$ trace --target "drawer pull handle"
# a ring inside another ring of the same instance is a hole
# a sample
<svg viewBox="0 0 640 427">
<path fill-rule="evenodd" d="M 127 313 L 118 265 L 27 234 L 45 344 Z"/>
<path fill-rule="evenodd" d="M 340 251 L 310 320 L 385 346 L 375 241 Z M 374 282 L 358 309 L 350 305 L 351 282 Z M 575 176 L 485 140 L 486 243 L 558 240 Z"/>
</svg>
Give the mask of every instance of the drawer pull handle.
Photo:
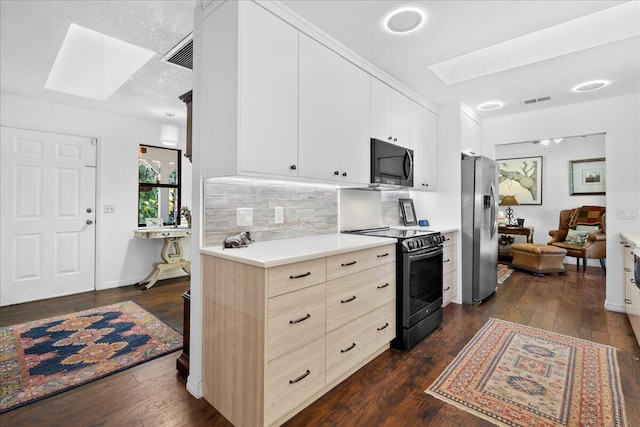
<svg viewBox="0 0 640 427">
<path fill-rule="evenodd" d="M 308 314 L 307 315 L 299 319 L 295 320 L 290 320 L 289 324 L 294 324 L 299 323 L 310 318 L 311 316 L 312 315 Z"/>
<path fill-rule="evenodd" d="M 290 279 L 296 279 L 305 277 L 311 275 L 311 272 L 308 272 L 306 273 L 294 276 L 290 276 Z"/>
<path fill-rule="evenodd" d="M 630 272 L 633 271 L 629 268 L 624 268 L 624 271 L 626 272 Z"/>
<path fill-rule="evenodd" d="M 447 259 L 442 262 L 445 263 L 452 261 L 449 259 Z"/>
<path fill-rule="evenodd" d="M 356 299 L 356 296 L 352 296 L 351 298 L 345 300 L 341 300 L 341 303 L 347 303 L 352 301 Z"/>
<path fill-rule="evenodd" d="M 389 283 L 385 283 L 384 285 L 377 286 L 377 289 L 381 289 L 385 288 L 389 286 Z"/>
<path fill-rule="evenodd" d="M 385 323 L 385 325 L 376 329 L 379 331 L 386 329 L 389 325 L 389 323 Z"/>
<path fill-rule="evenodd" d="M 356 343 L 352 343 L 352 345 L 345 349 L 340 349 L 341 353 L 345 353 L 351 350 L 356 347 Z"/>
<path fill-rule="evenodd" d="M 447 291 L 451 289 L 450 285 L 449 287 L 442 289 L 445 291 Z"/>
<path fill-rule="evenodd" d="M 358 262 L 356 261 L 351 261 L 353 262 L 346 263 L 342 263 L 341 266 L 349 266 L 354 265 Z"/>
<path fill-rule="evenodd" d="M 289 381 L 289 384 L 294 384 L 300 381 L 306 377 L 310 374 L 310 370 L 306 370 L 306 371 L 304 374 L 297 378 Z"/>
<path fill-rule="evenodd" d="M 390 255 L 388 254 L 390 253 L 383 253 L 385 254 L 377 255 L 378 259 L 379 258 L 385 257 Z"/>
<path fill-rule="evenodd" d="M 632 301 L 630 299 L 626 299 L 624 300 L 626 304 L 632 304 Z"/>
</svg>

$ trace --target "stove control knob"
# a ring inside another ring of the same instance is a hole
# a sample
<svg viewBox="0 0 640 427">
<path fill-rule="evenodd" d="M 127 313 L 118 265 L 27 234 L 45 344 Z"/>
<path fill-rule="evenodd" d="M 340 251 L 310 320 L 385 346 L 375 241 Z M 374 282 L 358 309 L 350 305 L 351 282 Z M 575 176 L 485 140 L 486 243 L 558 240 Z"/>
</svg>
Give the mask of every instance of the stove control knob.
<svg viewBox="0 0 640 427">
<path fill-rule="evenodd" d="M 408 241 L 410 242 L 407 242 L 408 249 L 410 249 L 410 250 L 414 249 L 414 245 L 412 241 Z"/>
</svg>

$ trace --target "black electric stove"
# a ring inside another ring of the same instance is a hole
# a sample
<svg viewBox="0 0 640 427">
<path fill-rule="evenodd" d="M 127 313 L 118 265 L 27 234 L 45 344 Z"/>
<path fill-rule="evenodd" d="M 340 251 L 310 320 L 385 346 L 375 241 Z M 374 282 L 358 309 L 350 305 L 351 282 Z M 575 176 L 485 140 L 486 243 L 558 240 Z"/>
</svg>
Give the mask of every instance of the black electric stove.
<svg viewBox="0 0 640 427">
<path fill-rule="evenodd" d="M 439 325 L 443 319 L 442 311 L 443 293 L 443 270 L 442 266 L 443 258 L 442 242 L 445 238 L 438 232 L 384 227 L 367 229 L 344 231 L 348 233 L 369 236 L 396 238 L 398 242 L 396 249 L 396 337 L 391 343 L 394 348 L 408 350 L 415 346 Z"/>
</svg>

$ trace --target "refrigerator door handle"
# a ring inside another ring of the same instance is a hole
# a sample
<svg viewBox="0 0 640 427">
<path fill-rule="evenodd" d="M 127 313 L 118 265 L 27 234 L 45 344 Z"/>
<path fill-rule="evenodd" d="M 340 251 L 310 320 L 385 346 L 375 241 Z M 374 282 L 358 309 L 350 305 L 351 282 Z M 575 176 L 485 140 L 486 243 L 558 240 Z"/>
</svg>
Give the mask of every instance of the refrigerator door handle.
<svg viewBox="0 0 640 427">
<path fill-rule="evenodd" d="M 491 184 L 490 192 L 491 214 L 491 220 L 490 235 L 493 239 L 497 229 L 497 219 L 496 210 L 497 210 L 496 206 L 497 204 L 494 184 Z"/>
</svg>

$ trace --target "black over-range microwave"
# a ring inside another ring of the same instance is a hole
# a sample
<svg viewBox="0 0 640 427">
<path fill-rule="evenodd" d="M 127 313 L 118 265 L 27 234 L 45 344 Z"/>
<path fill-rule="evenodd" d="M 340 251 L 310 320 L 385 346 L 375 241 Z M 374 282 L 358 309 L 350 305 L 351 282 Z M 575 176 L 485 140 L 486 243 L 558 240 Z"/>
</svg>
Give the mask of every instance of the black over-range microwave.
<svg viewBox="0 0 640 427">
<path fill-rule="evenodd" d="M 401 146 L 378 139 L 371 138 L 371 182 L 372 186 L 381 185 L 395 185 L 400 186 L 413 187 L 413 150 L 405 148 Z"/>
</svg>

